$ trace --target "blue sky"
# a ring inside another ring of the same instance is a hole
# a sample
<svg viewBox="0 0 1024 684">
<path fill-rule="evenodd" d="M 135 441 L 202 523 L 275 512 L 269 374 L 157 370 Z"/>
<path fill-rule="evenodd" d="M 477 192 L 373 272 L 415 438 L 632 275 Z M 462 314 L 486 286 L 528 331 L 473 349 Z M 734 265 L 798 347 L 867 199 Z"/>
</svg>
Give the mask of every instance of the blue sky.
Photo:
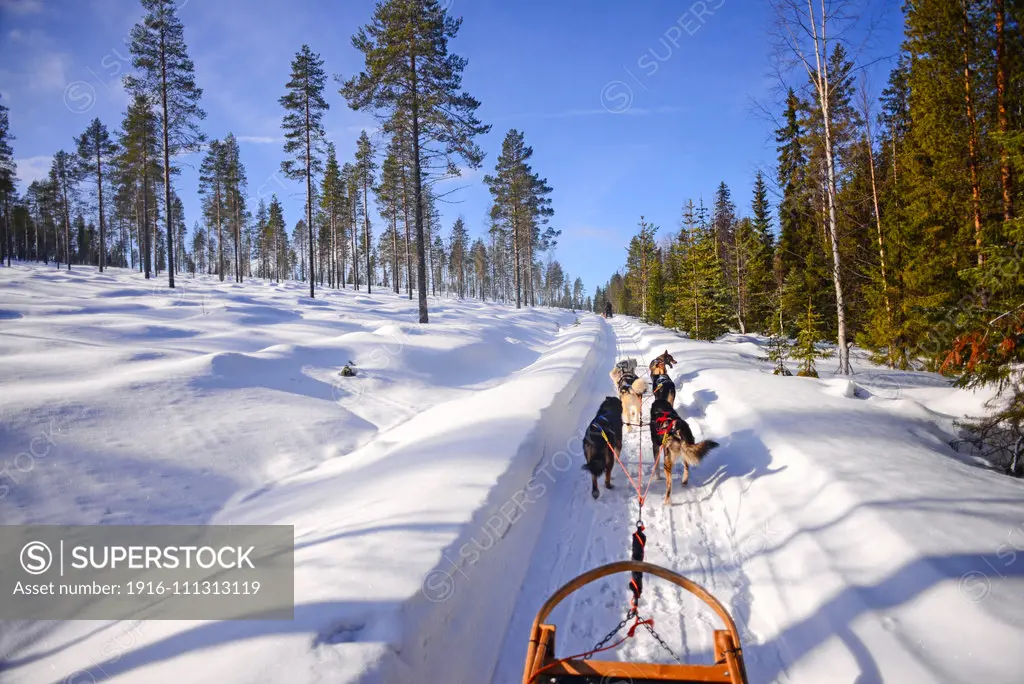
<svg viewBox="0 0 1024 684">
<path fill-rule="evenodd" d="M 775 156 L 774 125 L 761 110 L 778 113 L 778 81 L 771 67 L 771 12 L 764 0 L 712 0 L 629 3 L 612 0 L 444 0 L 465 22 L 451 49 L 469 59 L 463 86 L 482 103 L 478 115 L 493 130 L 478 141 L 487 154 L 482 168 L 441 186 L 449 193 L 441 207 L 446 233 L 457 216 L 464 215 L 472 235 L 483 235 L 489 195 L 481 177 L 492 170 L 506 130 L 517 127 L 534 150 L 533 166 L 553 187 L 554 226 L 563 232 L 555 255 L 572 276 L 582 276 L 589 294 L 624 263 L 626 246 L 642 214 L 665 234 L 677 231 L 682 203 L 702 196 L 708 204 L 719 182 L 726 181 L 742 216 L 749 212 L 752 181 L 759 167 L 772 176 Z M 252 201 L 278 193 L 290 228 L 302 215 L 303 186 L 277 173 L 282 158 L 279 97 L 283 94 L 292 57 L 304 42 L 323 56 L 327 73 L 348 76 L 362 69 L 361 56 L 351 47 L 350 36 L 372 15 L 373 1 L 303 2 L 296 0 L 179 0 L 179 6 L 207 115 L 202 127 L 210 138 L 233 132 L 241 141 Z M 8 107 L 20 177 L 26 181 L 43 176 L 56 149 L 72 149 L 74 139 L 96 115 L 116 131 L 128 101 L 119 79 L 130 67 L 126 36 L 143 14 L 137 0 L 0 0 L 0 96 Z M 873 92 L 882 88 L 899 44 L 902 23 L 896 3 L 883 3 L 869 15 L 878 20 L 861 60 L 884 59 L 868 71 Z M 325 125 L 342 158 L 353 156 L 359 131 L 377 127 L 370 115 L 350 111 L 331 80 Z M 200 158 L 193 154 L 176 182 L 190 228 L 199 215 L 195 168 Z"/>
</svg>

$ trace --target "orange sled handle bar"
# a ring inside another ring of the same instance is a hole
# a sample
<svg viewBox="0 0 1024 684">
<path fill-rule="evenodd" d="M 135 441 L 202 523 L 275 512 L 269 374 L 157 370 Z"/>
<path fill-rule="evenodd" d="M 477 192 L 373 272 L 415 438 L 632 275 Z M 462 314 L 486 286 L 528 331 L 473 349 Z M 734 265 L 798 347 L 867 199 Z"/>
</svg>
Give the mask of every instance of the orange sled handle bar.
<svg viewBox="0 0 1024 684">
<path fill-rule="evenodd" d="M 555 676 L 629 676 L 634 679 L 670 682 L 720 682 L 728 684 L 746 684 L 747 680 L 738 631 L 732 617 L 719 601 L 700 585 L 672 571 L 647 562 L 627 560 L 610 563 L 593 569 L 573 579 L 561 587 L 542 605 L 532 624 L 522 684 L 535 684 L 540 671 L 544 670 L 545 678 Z M 725 625 L 725 630 L 716 630 L 714 634 L 716 663 L 712 665 L 671 665 L 628 663 L 594 660 L 559 660 L 555 655 L 555 626 L 545 623 L 551 613 L 564 599 L 584 586 L 607 576 L 627 572 L 640 572 L 656 576 L 679 586 L 698 597 L 718 615 Z"/>
</svg>

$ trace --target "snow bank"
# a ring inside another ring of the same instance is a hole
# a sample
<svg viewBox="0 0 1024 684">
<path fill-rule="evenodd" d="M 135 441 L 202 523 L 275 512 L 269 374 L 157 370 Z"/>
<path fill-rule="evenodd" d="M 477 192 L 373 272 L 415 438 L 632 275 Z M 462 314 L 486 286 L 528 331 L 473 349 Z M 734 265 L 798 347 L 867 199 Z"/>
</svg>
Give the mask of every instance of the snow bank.
<svg viewBox="0 0 1024 684">
<path fill-rule="evenodd" d="M 383 677 L 404 667 L 445 669 L 424 646 L 450 637 L 450 622 L 473 606 L 461 578 L 494 575 L 516 582 L 516 560 L 525 565 L 535 534 L 522 512 L 545 504 L 521 491 L 566 421 L 575 417 L 574 392 L 590 371 L 603 329 L 594 317 L 574 327 L 569 312 L 515 309 L 473 302 L 435 301 L 429 329 L 416 325 L 414 303 L 391 293 L 323 292 L 311 303 L 294 284 L 220 283 L 210 279 L 186 280 L 180 296 L 148 288 L 137 274 L 113 271 L 108 274 L 17 267 L 0 272 L 0 309 L 18 314 L 5 319 L 0 340 L 0 384 L 13 390 L 0 397 L 5 461 L 12 456 L 8 445 L 26 444 L 53 421 L 56 445 L 49 459 L 40 459 L 2 501 L 4 522 L 294 524 L 296 537 L 294 622 L 8 623 L 0 632 L 0 665 L 4 682 L 85 681 L 342 681 Z M 448 556 L 461 562 L 450 593 L 439 579 Z M 480 546 L 478 558 L 457 555 L 467 542 Z M 485 552 L 487 533 L 505 538 Z M 356 368 L 355 378 L 339 377 L 346 363 Z"/>
</svg>

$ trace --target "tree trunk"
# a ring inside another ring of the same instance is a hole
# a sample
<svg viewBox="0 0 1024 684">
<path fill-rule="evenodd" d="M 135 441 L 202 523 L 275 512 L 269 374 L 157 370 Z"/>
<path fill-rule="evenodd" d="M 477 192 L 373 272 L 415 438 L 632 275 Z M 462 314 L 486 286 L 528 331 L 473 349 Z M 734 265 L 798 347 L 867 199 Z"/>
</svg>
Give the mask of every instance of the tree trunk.
<svg viewBox="0 0 1024 684">
<path fill-rule="evenodd" d="M 307 94 L 305 98 L 305 131 L 306 153 L 305 157 L 306 167 L 306 181 L 307 199 L 306 204 L 308 247 L 310 297 L 315 299 L 315 288 L 314 275 L 315 271 L 313 237 L 312 210 L 312 191 L 311 128 L 308 91 L 309 85 L 307 76 L 304 90 Z"/>
<path fill-rule="evenodd" d="M 363 178 L 364 212 L 364 231 L 365 243 L 364 248 L 366 260 L 367 293 L 371 294 L 372 282 L 371 252 L 370 245 L 369 208 L 368 201 L 368 174 L 364 173 Z M 369 159 L 366 163 L 369 164 Z"/>
<path fill-rule="evenodd" d="M 356 194 L 351 203 L 351 212 L 349 216 L 349 226 L 352 238 L 351 239 L 353 261 L 352 269 L 354 290 L 359 291 L 359 271 L 358 228 L 358 213 L 355 201 L 359 194 Z"/>
<path fill-rule="evenodd" d="M 407 175 L 406 170 L 403 165 L 402 172 L 402 182 L 403 206 L 405 233 L 406 276 L 408 298 L 412 300 L 412 273 L 411 268 L 412 264 L 411 255 L 410 223 L 407 186 Z"/>
<path fill-rule="evenodd" d="M 814 41 L 817 69 L 815 77 L 817 94 L 822 114 L 827 178 L 828 225 L 833 257 L 833 281 L 836 294 L 839 359 L 838 373 L 846 375 L 850 374 L 849 353 L 847 342 L 844 294 L 841 275 L 841 260 L 837 221 L 835 163 L 832 146 L 829 99 L 830 89 L 825 51 L 827 43 L 827 15 L 822 15 L 821 37 L 819 37 L 813 11 L 808 0 Z"/>
<path fill-rule="evenodd" d="M 102 168 L 102 158 L 101 147 L 98 139 L 96 144 L 97 166 L 98 201 L 99 221 L 99 259 L 98 266 L 99 272 L 103 272 L 105 266 L 106 250 L 106 242 L 103 195 Z"/>
<path fill-rule="evenodd" d="M 167 90 L 167 76 L 164 28 L 165 23 L 161 22 L 160 37 L 161 81 L 162 116 L 163 132 L 164 186 L 166 222 L 166 229 L 169 288 L 175 288 L 174 277 L 175 273 L 174 260 L 174 244 L 172 224 L 173 220 L 171 200 L 170 168 L 169 131 L 169 120 Z"/>
<path fill-rule="evenodd" d="M 867 130 L 866 143 L 868 153 L 873 205 L 875 217 L 880 261 L 880 271 L 883 293 L 889 328 L 891 332 L 893 321 L 887 273 L 886 255 L 877 188 L 871 131 L 869 119 L 865 117 Z M 891 347 L 890 341 L 889 358 L 892 366 L 894 351 Z"/>
<path fill-rule="evenodd" d="M 521 301 L 522 299 L 521 293 L 522 289 L 521 282 L 520 241 L 519 237 L 518 222 L 516 215 L 516 209 L 513 208 L 512 224 L 513 230 L 512 243 L 513 241 L 514 263 L 514 273 L 516 296 L 516 308 L 520 309 L 522 305 Z"/>
<path fill-rule="evenodd" d="M 998 127 L 1001 134 L 1006 135 L 1009 129 L 1006 101 L 1007 80 L 1006 73 L 1005 21 L 1005 0 L 995 0 L 996 44 L 996 72 Z M 1000 143 L 1000 168 L 1004 222 L 1012 220 L 1014 216 L 1013 201 L 1013 184 L 1008 153 L 1005 143 Z"/>
<path fill-rule="evenodd" d="M 234 195 L 234 203 L 235 233 L 234 238 L 236 258 L 235 270 L 236 272 L 236 282 L 243 283 L 241 259 L 241 235 L 240 237 L 241 220 L 237 189 Z"/>
<path fill-rule="evenodd" d="M 68 180 L 66 174 L 61 183 L 62 189 L 65 229 L 65 254 L 68 271 L 71 271 L 70 256 L 70 224 L 69 205 L 67 195 L 67 184 Z"/>
<path fill-rule="evenodd" d="M 963 26 L 962 30 L 964 43 L 963 48 L 965 100 L 968 125 L 968 159 L 971 182 L 972 199 L 971 203 L 975 237 L 975 247 L 977 254 L 977 262 L 979 266 L 984 264 L 981 215 L 981 194 L 978 173 L 977 155 L 978 147 L 978 137 L 972 90 L 969 46 L 970 42 L 970 26 L 966 0 L 961 0 L 961 5 Z"/>
<path fill-rule="evenodd" d="M 223 244 L 222 233 L 221 198 L 220 177 L 216 181 L 215 199 L 216 205 L 216 217 L 218 237 L 218 271 L 220 283 L 225 280 L 224 271 Z"/>
<path fill-rule="evenodd" d="M 422 180 L 420 158 L 418 83 L 417 78 L 416 56 L 414 52 L 410 54 L 411 78 L 411 112 L 413 163 L 413 183 L 415 207 L 415 219 L 417 242 L 417 258 L 418 266 L 417 281 L 418 287 L 419 323 L 428 323 L 429 319 L 427 305 L 426 282 L 426 261 L 424 241 L 423 211 L 422 200 Z"/>
<path fill-rule="evenodd" d="M 399 268 L 398 251 L 398 244 L 397 223 L 398 219 L 397 208 L 397 203 L 393 202 L 392 207 L 392 272 L 393 288 L 395 293 L 399 295 L 399 287 L 398 272 Z"/>
</svg>

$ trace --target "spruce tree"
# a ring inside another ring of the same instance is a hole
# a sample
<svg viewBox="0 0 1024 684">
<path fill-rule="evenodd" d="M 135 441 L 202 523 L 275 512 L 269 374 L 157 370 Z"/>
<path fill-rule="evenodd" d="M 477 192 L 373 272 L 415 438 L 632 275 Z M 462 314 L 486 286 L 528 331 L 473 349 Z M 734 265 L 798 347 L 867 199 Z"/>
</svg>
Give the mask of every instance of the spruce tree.
<svg viewBox="0 0 1024 684">
<path fill-rule="evenodd" d="M 133 65 L 141 73 L 125 77 L 126 89 L 131 92 L 147 94 L 158 107 L 162 132 L 163 175 L 169 286 L 174 288 L 173 225 L 171 190 L 172 158 L 182 153 L 199 151 L 205 138 L 197 125 L 206 115 L 199 105 L 203 90 L 196 85 L 194 65 L 188 54 L 182 23 L 177 15 L 176 0 L 140 0 L 143 8 L 147 13 L 143 20 L 132 28 L 130 50 L 133 57 Z"/>
<path fill-rule="evenodd" d="M 285 132 L 284 153 L 293 157 L 282 162 L 281 169 L 286 177 L 295 180 L 304 180 L 306 187 L 306 219 L 310 297 L 315 298 L 315 275 L 313 228 L 313 177 L 323 169 L 320 151 L 325 134 L 322 122 L 323 113 L 330 108 L 324 98 L 326 77 L 319 54 L 312 53 L 308 45 L 303 45 L 292 61 L 290 79 L 286 85 L 287 93 L 278 100 L 286 112 L 281 125 Z"/>
<path fill-rule="evenodd" d="M 829 358 L 832 354 L 824 350 L 819 350 L 816 344 L 822 334 L 822 323 L 821 316 L 814 311 L 812 300 L 808 299 L 806 311 L 800 318 L 798 324 L 798 333 L 795 345 L 790 349 L 789 356 L 799 362 L 800 371 L 796 374 L 801 377 L 819 377 L 815 365 L 817 359 Z"/>
<path fill-rule="evenodd" d="M 749 306 L 751 323 L 754 328 L 762 332 L 773 330 L 774 314 L 772 303 L 776 288 L 776 283 L 773 267 L 775 255 L 775 245 L 767 185 L 759 169 L 755 178 L 751 225 L 753 243 L 752 256 L 748 264 L 748 280 L 751 300 Z"/>
<path fill-rule="evenodd" d="M 429 174 L 431 157 L 451 175 L 459 175 L 456 160 L 461 159 L 471 168 L 479 168 L 484 154 L 473 141 L 476 136 L 485 134 L 491 129 L 476 118 L 477 101 L 461 89 L 466 59 L 449 53 L 448 42 L 456 37 L 462 21 L 449 16 L 439 0 L 385 0 L 377 4 L 372 20 L 353 37 L 353 46 L 365 56 L 365 71 L 345 81 L 341 91 L 354 110 L 374 109 L 385 121 L 399 115 L 407 118 L 411 151 L 411 165 L 417 248 L 420 323 L 428 323 L 426 291 L 426 251 L 423 210 L 424 175 Z"/>
</svg>

